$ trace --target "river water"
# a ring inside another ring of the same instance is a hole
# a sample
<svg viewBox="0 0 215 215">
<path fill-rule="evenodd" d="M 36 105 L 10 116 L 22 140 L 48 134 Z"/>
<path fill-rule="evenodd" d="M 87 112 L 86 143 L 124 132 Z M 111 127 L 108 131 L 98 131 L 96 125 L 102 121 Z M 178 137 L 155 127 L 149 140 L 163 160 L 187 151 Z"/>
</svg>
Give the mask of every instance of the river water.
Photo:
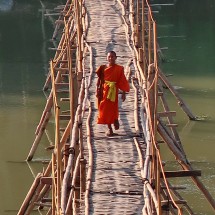
<svg viewBox="0 0 215 215">
<path fill-rule="evenodd" d="M 0 167 L 1 171 L 0 178 L 0 215 L 16 214 L 32 183 L 34 177 L 42 168 L 41 161 L 48 157 L 44 149 L 47 145 L 47 138 L 43 138 L 37 151 L 34 162 L 27 164 L 25 160 L 35 137 L 35 130 L 46 102 L 42 89 L 47 71 L 48 62 L 53 53 L 47 49 L 53 46 L 50 40 L 53 30 L 52 20 L 42 15 L 42 6 L 52 8 L 58 4 L 63 4 L 60 0 L 51 1 L 23 0 L 16 1 L 8 0 L 0 0 L 0 128 Z M 196 169 L 202 169 L 202 179 L 214 198 L 215 195 L 215 158 L 214 154 L 215 134 L 215 42 L 215 2 L 211 0 L 202 1 L 198 0 L 164 0 L 159 3 L 174 3 L 174 6 L 166 5 L 153 7 L 158 27 L 159 44 L 162 49 L 165 60 L 160 66 L 166 74 L 173 74 L 169 79 L 173 85 L 177 87 L 179 93 L 194 114 L 200 117 L 202 121 L 189 121 L 186 115 L 177 105 L 176 99 L 167 92 L 171 109 L 178 111 L 174 121 L 179 124 L 178 130 L 188 158 Z M 186 183 L 187 189 L 182 193 L 199 214 L 210 215 L 215 214 L 198 190 L 189 179 L 178 180 L 173 183 L 182 184 Z M 173 157 L 167 148 L 162 146 L 163 159 L 167 167 L 174 169 L 176 165 Z"/>
<path fill-rule="evenodd" d="M 168 78 L 174 86 L 178 89 L 177 91 L 184 100 L 193 113 L 201 119 L 200 121 L 190 121 L 186 115 L 179 107 L 175 98 L 169 93 L 168 93 L 171 110 L 177 110 L 177 115 L 174 121 L 179 124 L 178 131 L 186 153 L 194 168 L 202 170 L 202 181 L 209 190 L 215 199 L 215 152 L 214 148 L 215 140 L 215 28 L 214 24 L 215 18 L 215 2 L 211 0 L 202 1 L 198 0 L 161 1 L 153 1 L 154 5 L 158 2 L 166 4 L 171 3 L 175 5 L 166 5 L 160 6 L 156 5 L 153 8 L 157 22 L 158 28 L 158 41 L 162 50 L 164 62 L 160 65 L 165 74 L 173 74 Z M 188 188 L 182 193 L 188 201 L 196 210 L 197 214 L 211 215 L 215 213 L 195 186 L 190 179 L 178 179 L 173 181 L 183 185 L 186 183 Z M 168 167 L 174 169 L 176 166 L 174 159 L 168 149 L 162 146 L 163 158 L 166 162 Z"/>
</svg>

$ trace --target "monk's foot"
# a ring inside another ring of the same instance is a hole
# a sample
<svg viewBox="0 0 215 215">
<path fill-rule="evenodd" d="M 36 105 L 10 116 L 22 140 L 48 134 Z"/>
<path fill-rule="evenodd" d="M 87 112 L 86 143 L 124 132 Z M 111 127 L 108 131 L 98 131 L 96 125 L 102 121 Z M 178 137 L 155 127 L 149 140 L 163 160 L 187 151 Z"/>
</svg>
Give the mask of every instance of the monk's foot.
<svg viewBox="0 0 215 215">
<path fill-rule="evenodd" d="M 119 122 L 117 118 L 114 122 L 114 126 L 115 130 L 118 130 L 119 128 Z"/>
<path fill-rule="evenodd" d="M 107 130 L 106 135 L 108 137 L 114 136 L 112 135 L 114 134 L 112 130 Z"/>
<path fill-rule="evenodd" d="M 106 136 L 109 137 L 117 136 L 118 134 L 113 132 L 113 131 L 108 130 L 106 133 Z"/>
</svg>

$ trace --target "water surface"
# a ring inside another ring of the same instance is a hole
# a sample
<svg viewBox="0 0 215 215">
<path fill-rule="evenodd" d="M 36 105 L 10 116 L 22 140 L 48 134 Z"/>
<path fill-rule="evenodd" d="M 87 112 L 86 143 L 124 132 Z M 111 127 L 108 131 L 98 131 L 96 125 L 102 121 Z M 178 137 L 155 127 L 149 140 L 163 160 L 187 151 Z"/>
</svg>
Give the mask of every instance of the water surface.
<svg viewBox="0 0 215 215">
<path fill-rule="evenodd" d="M 12 214 L 16 214 L 32 183 L 34 175 L 42 169 L 41 164 L 36 162 L 31 164 L 32 172 L 25 160 L 35 137 L 34 133 L 46 101 L 42 89 L 47 71 L 47 67 L 48 61 L 53 53 L 48 51 L 48 47 L 52 46 L 49 40 L 53 31 L 53 27 L 49 19 L 42 16 L 42 3 L 48 8 L 53 8 L 54 5 L 61 4 L 61 1 L 50 1 L 50 4 L 46 1 L 24 0 L 14 1 L 9 0 L 5 1 L 0 1 L 0 129 L 0 167 L 1 171 L 0 178 L 0 215 Z M 47 156 L 44 152 L 44 148 L 48 141 L 44 138 L 38 150 L 39 158 L 42 159 Z"/>
<path fill-rule="evenodd" d="M 191 162 L 194 168 L 202 170 L 202 180 L 215 199 L 215 152 L 214 148 L 215 140 L 215 48 L 215 28 L 214 24 L 215 18 L 215 2 L 211 0 L 202 1 L 198 0 L 176 0 L 168 2 L 175 4 L 172 6 L 156 6 L 152 10 L 159 12 L 155 14 L 157 22 L 160 48 L 163 48 L 164 60 L 165 62 L 160 65 L 163 71 L 167 74 L 173 74 L 169 79 L 175 87 L 190 109 L 196 116 L 200 117 L 201 121 L 190 121 L 184 113 L 179 107 L 175 98 L 168 92 L 171 110 L 177 110 L 177 115 L 174 121 L 179 124 L 178 128 L 179 134 L 188 158 Z M 181 180 L 177 179 L 178 184 L 188 184 L 187 189 L 183 193 L 189 204 L 193 206 L 198 214 L 211 215 L 215 213 L 204 198 L 193 184 L 190 179 Z M 163 158 L 167 163 L 167 167 L 174 169 L 175 165 L 173 157 L 167 148 L 162 147 L 163 154 Z M 155 1 L 153 2 L 167 3 L 167 1 Z"/>
</svg>

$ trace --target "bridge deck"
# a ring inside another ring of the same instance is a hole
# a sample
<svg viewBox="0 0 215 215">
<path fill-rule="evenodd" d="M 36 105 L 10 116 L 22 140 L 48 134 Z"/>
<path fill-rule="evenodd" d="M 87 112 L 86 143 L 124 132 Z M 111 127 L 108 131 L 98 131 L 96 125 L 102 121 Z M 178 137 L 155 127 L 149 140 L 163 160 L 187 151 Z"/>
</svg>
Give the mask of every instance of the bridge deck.
<svg viewBox="0 0 215 215">
<path fill-rule="evenodd" d="M 91 141 L 93 148 L 93 171 L 92 184 L 90 192 L 90 211 L 94 214 L 140 214 L 143 206 L 143 186 L 140 174 L 139 160 L 137 150 L 133 138 L 135 137 L 139 138 L 135 131 L 134 120 L 134 90 L 130 84 L 131 89 L 124 103 L 120 102 L 120 94 L 119 97 L 120 123 L 120 128 L 117 132 L 118 135 L 113 137 L 106 137 L 105 134 L 107 127 L 106 125 L 100 125 L 96 124 L 97 114 L 95 89 L 97 78 L 94 72 L 92 76 L 92 83 L 89 89 L 90 100 L 92 105 L 91 129 L 92 135 Z M 132 58 L 132 54 L 127 44 L 125 31 L 121 17 L 120 10 L 115 1 L 105 0 L 88 1 L 85 2 L 90 22 L 86 40 L 91 47 L 94 58 L 93 65 L 94 71 L 98 66 L 106 63 L 106 52 L 110 50 L 115 50 L 118 56 L 117 62 L 126 68 L 128 61 Z M 85 66 L 90 65 L 89 59 L 86 60 Z"/>
</svg>

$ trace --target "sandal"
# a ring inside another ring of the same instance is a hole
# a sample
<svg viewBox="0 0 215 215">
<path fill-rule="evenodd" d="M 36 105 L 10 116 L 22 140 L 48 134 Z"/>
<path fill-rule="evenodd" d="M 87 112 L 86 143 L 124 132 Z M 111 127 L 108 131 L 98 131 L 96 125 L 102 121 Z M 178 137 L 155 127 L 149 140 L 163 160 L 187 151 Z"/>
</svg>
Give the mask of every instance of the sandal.
<svg viewBox="0 0 215 215">
<path fill-rule="evenodd" d="M 114 122 L 114 126 L 115 130 L 118 130 L 119 128 L 119 122 L 117 118 Z"/>
</svg>

